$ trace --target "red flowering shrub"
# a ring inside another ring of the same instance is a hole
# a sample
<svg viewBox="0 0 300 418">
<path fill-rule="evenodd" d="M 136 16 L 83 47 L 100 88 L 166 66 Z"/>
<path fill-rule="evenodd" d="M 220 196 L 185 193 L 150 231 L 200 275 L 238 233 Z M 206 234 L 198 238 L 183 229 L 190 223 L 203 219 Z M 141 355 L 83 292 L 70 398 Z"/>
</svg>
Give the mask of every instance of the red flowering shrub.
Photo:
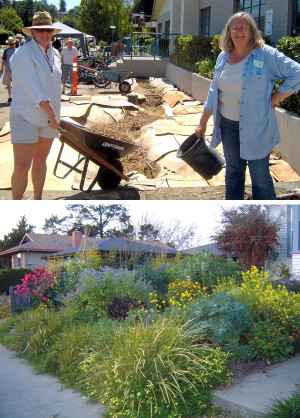
<svg viewBox="0 0 300 418">
<path fill-rule="evenodd" d="M 16 286 L 15 294 L 21 296 L 29 296 L 37 300 L 42 308 L 47 307 L 59 307 L 59 299 L 58 295 L 59 285 L 59 281 L 61 272 L 59 269 L 57 275 L 50 271 L 43 266 L 38 269 L 39 270 L 34 270 L 30 273 L 25 275 L 23 279 L 21 279 L 22 284 Z"/>
</svg>

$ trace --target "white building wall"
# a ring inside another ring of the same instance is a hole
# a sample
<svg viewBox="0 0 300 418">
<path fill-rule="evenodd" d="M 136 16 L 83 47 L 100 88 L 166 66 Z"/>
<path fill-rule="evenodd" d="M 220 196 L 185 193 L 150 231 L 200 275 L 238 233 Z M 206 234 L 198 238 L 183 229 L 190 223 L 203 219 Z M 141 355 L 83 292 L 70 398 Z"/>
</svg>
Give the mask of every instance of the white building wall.
<svg viewBox="0 0 300 418">
<path fill-rule="evenodd" d="M 270 277 L 279 275 L 279 267 L 281 263 L 285 265 L 292 271 L 292 264 L 291 243 L 291 210 L 290 206 L 286 205 L 278 205 L 266 205 L 268 215 L 269 219 L 275 221 L 280 227 L 278 232 L 279 240 L 279 245 L 276 250 L 278 254 L 276 258 L 272 257 L 272 256 L 266 260 L 266 264 L 265 269 L 270 271 Z"/>
<path fill-rule="evenodd" d="M 291 272 L 296 275 L 300 277 L 300 255 L 299 253 L 296 253 L 292 254 L 292 268 Z"/>
<path fill-rule="evenodd" d="M 271 40 L 276 44 L 279 38 L 288 34 L 290 37 L 290 31 L 291 11 L 291 0 L 266 0 L 266 10 L 273 10 L 273 32 L 270 36 Z"/>
</svg>

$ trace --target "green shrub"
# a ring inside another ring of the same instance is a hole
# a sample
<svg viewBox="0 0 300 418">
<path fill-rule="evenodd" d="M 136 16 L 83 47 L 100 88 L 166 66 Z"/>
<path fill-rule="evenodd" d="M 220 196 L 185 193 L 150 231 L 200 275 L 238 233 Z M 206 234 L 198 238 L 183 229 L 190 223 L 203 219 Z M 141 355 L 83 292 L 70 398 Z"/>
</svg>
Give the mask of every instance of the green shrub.
<svg viewBox="0 0 300 418">
<path fill-rule="evenodd" d="M 168 290 L 168 286 L 170 282 L 170 278 L 168 273 L 168 269 L 164 269 L 155 267 L 151 259 L 147 259 L 146 262 L 141 265 L 136 267 L 135 271 L 136 273 L 136 278 L 143 279 L 152 286 L 155 291 L 160 295 L 166 294 Z"/>
<path fill-rule="evenodd" d="M 258 358 L 275 361 L 276 362 L 281 361 L 293 354 L 293 336 L 290 337 L 287 333 L 283 331 L 280 327 L 268 319 L 267 321 L 261 321 L 255 324 L 252 329 L 248 334 L 249 339 L 248 345 L 252 350 L 258 353 Z"/>
<path fill-rule="evenodd" d="M 10 308 L 9 303 L 7 299 L 7 295 L 3 294 L 0 294 L 0 319 L 4 319 L 9 317 L 10 315 Z"/>
<path fill-rule="evenodd" d="M 293 392 L 291 394 L 288 398 L 283 400 L 275 399 L 272 406 L 268 408 L 267 415 L 266 413 L 266 418 L 299 418 L 300 414 L 300 385 L 296 385 L 297 389 Z"/>
<path fill-rule="evenodd" d="M 76 306 L 80 310 L 84 310 L 94 319 L 105 316 L 108 307 L 113 301 L 114 296 L 122 298 L 128 295 L 146 303 L 150 301 L 149 293 L 154 289 L 142 279 L 136 280 L 135 273 L 124 269 L 116 269 L 105 267 L 100 272 L 93 269 L 87 269 L 80 274 L 75 289 L 74 293 L 67 295 L 65 302 L 66 306 Z"/>
<path fill-rule="evenodd" d="M 280 51 L 290 58 L 299 63 L 300 63 L 300 37 L 293 37 L 286 36 L 279 39 L 277 46 L 278 50 Z M 298 94 L 294 94 L 281 102 L 281 107 L 290 111 L 292 111 L 300 115 L 300 92 L 296 93 Z M 277 86 L 280 84 L 278 82 Z"/>
<path fill-rule="evenodd" d="M 219 260 L 213 257 L 207 252 L 204 251 L 196 254 L 192 257 L 186 257 L 182 259 L 175 265 L 169 268 L 168 273 L 171 282 L 175 282 L 175 280 L 184 280 L 188 277 L 194 283 L 198 282 L 203 287 L 207 288 L 208 292 L 213 290 L 218 283 L 223 280 L 229 279 L 229 277 L 233 278 L 237 283 L 241 283 L 242 279 L 242 274 L 243 268 L 237 263 L 230 260 Z"/>
<path fill-rule="evenodd" d="M 21 279 L 23 279 L 25 275 L 31 272 L 31 269 L 23 269 L 19 268 L 21 269 L 8 269 L 0 270 L 0 293 L 4 293 L 8 294 L 9 292 L 9 288 L 10 286 L 14 286 L 18 284 L 21 284 Z"/>
<path fill-rule="evenodd" d="M 217 385 L 228 376 L 228 370 L 227 355 L 219 350 L 196 344 L 188 335 L 186 330 L 179 325 L 174 318 L 161 318 L 150 324 L 140 322 L 128 328 L 115 328 L 113 334 L 102 351 L 90 354 L 82 365 L 90 390 L 95 393 L 98 399 L 109 407 L 109 415 L 113 416 L 149 418 L 182 417 L 188 415 L 201 414 L 208 408 L 211 389 Z"/>
<path fill-rule="evenodd" d="M 225 347 L 230 351 L 231 346 L 233 346 L 236 354 L 238 350 L 235 344 L 238 343 L 242 334 L 253 326 L 253 320 L 248 308 L 244 304 L 234 301 L 232 296 L 222 293 L 217 292 L 212 294 L 209 298 L 201 298 L 194 301 L 187 305 L 185 319 L 193 334 L 199 332 L 203 334 L 215 344 Z M 244 351 L 241 348 L 241 353 Z M 247 353 L 251 356 L 250 352 Z"/>
<path fill-rule="evenodd" d="M 285 286 L 278 285 L 275 289 L 268 272 L 259 272 L 256 267 L 252 267 L 251 271 L 243 272 L 243 282 L 236 293 L 235 298 L 248 306 L 253 317 L 257 320 L 277 319 L 285 330 L 291 332 L 300 330 L 300 293 L 288 292 Z"/>
<path fill-rule="evenodd" d="M 203 37 L 187 35 L 188 36 L 176 37 L 174 43 L 174 52 L 170 58 L 170 62 L 187 70 L 195 72 L 195 63 L 200 60 L 207 58 L 213 58 L 213 54 L 212 52 L 211 45 L 212 37 Z"/>
</svg>

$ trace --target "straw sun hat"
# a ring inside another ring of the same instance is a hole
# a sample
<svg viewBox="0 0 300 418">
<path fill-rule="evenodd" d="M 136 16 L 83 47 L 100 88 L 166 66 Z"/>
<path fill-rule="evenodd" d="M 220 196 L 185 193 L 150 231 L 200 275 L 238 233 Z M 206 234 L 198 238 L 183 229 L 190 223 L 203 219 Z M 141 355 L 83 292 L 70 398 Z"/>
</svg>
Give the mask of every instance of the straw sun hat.
<svg viewBox="0 0 300 418">
<path fill-rule="evenodd" d="M 7 44 L 11 45 L 15 43 L 15 41 L 14 37 L 11 36 L 9 37 L 8 38 L 6 41 L 6 45 Z"/>
<path fill-rule="evenodd" d="M 59 33 L 62 29 L 57 28 L 52 25 L 52 19 L 49 13 L 47 12 L 38 12 L 33 16 L 32 25 L 33 26 L 23 28 L 22 31 L 25 35 L 32 36 L 31 31 L 33 29 L 53 29 L 53 33 L 54 35 Z"/>
</svg>

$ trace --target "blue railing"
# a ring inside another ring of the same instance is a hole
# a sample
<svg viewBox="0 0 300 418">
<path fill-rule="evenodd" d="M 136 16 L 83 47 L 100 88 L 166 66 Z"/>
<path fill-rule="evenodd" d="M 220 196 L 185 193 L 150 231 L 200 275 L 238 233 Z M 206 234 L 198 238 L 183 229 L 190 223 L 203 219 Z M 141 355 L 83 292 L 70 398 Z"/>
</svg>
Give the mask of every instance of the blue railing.
<svg viewBox="0 0 300 418">
<path fill-rule="evenodd" d="M 130 35 L 112 43 L 111 45 L 104 47 L 103 54 L 104 59 L 109 63 L 113 62 L 124 56 L 130 57 L 131 59 L 135 57 L 151 57 L 154 59 L 158 57 L 162 58 L 169 57 L 173 50 L 175 38 L 181 36 L 181 34 L 170 34 L 147 32 L 134 32 Z"/>
</svg>

